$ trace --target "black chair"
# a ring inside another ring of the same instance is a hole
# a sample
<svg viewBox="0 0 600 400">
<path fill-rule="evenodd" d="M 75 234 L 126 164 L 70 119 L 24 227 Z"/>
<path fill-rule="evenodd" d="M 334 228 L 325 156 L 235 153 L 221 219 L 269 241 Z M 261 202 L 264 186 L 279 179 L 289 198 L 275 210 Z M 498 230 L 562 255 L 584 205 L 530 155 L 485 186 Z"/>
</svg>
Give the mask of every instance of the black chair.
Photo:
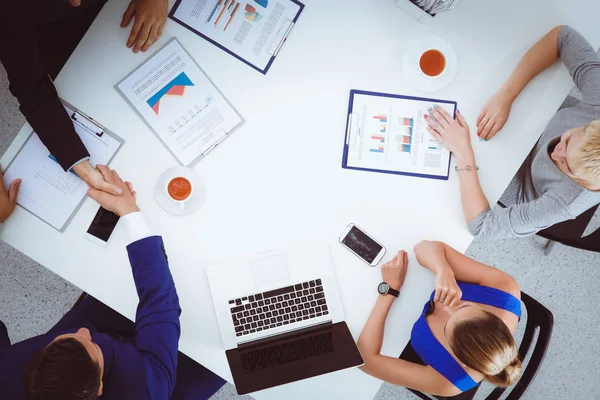
<svg viewBox="0 0 600 400">
<path fill-rule="evenodd" d="M 531 384 L 540 368 L 550 343 L 553 326 L 553 315 L 548 309 L 525 293 L 521 292 L 521 299 L 524 304 L 527 311 L 527 323 L 522 341 L 519 348 L 519 356 L 523 361 L 532 346 L 535 332 L 538 329 L 538 336 L 532 351 L 530 359 L 524 367 L 522 375 L 518 382 L 511 388 L 504 388 L 496 387 L 486 398 L 486 400 L 496 400 L 500 398 L 506 390 L 511 390 L 505 400 L 516 400 L 521 398 Z M 426 400 L 438 399 L 439 400 L 472 400 L 479 389 L 480 384 L 472 389 L 452 397 L 432 396 L 415 390 L 407 389 L 420 398 Z M 410 341 L 400 356 L 404 360 L 425 365 L 413 348 Z"/>
<path fill-rule="evenodd" d="M 572 220 L 568 220 L 554 225 L 536 234 L 548 240 L 545 246 L 545 253 L 548 254 L 554 242 L 558 242 L 568 246 L 589 251 L 600 252 L 600 228 L 584 237 L 583 235 L 586 229 L 597 210 L 599 206 L 598 205 L 588 210 Z"/>
</svg>

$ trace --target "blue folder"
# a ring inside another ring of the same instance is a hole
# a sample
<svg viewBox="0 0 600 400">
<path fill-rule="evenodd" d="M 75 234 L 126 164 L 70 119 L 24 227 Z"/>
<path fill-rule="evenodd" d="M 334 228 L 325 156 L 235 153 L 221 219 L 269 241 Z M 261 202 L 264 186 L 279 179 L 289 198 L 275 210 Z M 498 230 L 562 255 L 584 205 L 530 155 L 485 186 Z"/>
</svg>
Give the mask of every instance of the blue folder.
<svg viewBox="0 0 600 400">
<path fill-rule="evenodd" d="M 214 45 L 228 53 L 263 74 L 267 73 L 276 57 L 281 47 L 286 40 L 290 30 L 297 21 L 305 6 L 297 0 L 289 0 L 296 4 L 300 7 L 292 22 L 292 24 L 288 31 L 284 36 L 275 54 L 271 58 L 264 69 L 262 69 L 243 58 L 234 52 L 206 36 L 177 18 L 174 16 L 182 0 L 177 0 L 169 13 L 169 18 L 190 30 L 191 31 L 202 37 Z M 266 8 L 269 0 L 254 0 L 255 3 Z"/>
<path fill-rule="evenodd" d="M 453 114 L 454 118 L 456 114 L 457 102 L 453 101 L 438 99 L 427 98 L 408 96 L 374 92 L 359 90 L 351 90 L 350 95 L 347 116 L 347 123 L 345 132 L 342 162 L 342 168 L 356 170 L 391 174 L 402 175 L 441 180 L 448 180 L 451 160 L 451 154 L 449 158 L 447 171 L 445 176 L 422 174 L 382 169 L 374 169 L 352 166 L 348 165 L 349 141 L 351 118 L 353 113 L 354 101 L 354 95 L 365 95 L 369 96 L 395 98 L 420 101 L 425 101 L 440 104 L 450 104 L 454 106 Z"/>
</svg>

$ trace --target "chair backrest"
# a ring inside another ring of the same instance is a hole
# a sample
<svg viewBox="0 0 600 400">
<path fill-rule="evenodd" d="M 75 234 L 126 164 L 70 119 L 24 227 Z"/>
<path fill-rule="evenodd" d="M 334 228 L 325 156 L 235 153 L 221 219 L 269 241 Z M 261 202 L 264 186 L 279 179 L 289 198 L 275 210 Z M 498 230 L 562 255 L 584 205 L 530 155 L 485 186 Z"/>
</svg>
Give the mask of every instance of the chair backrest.
<svg viewBox="0 0 600 400">
<path fill-rule="evenodd" d="M 519 356 L 523 360 L 528 353 L 534 341 L 535 332 L 538 331 L 538 335 L 529 360 L 523 371 L 522 375 L 519 380 L 512 388 L 505 400 L 515 400 L 520 399 L 530 386 L 540 368 L 550 343 L 553 327 L 553 314 L 545 307 L 537 301 L 525 293 L 521 291 L 521 299 L 525 306 L 527 311 L 527 323 L 522 341 L 519 347 Z M 431 396 L 415 390 L 409 389 L 412 393 L 425 400 L 437 399 L 440 400 L 472 400 L 480 386 L 480 384 L 472 389 L 452 397 Z M 400 356 L 401 359 L 425 365 L 413 348 L 410 341 Z M 486 398 L 486 400 L 496 400 L 500 398 L 507 389 L 496 387 Z"/>
<path fill-rule="evenodd" d="M 561 243 L 568 246 L 589 251 L 600 252 L 600 229 L 586 236 L 583 236 L 584 232 L 597 210 L 599 206 L 596 205 L 583 213 L 573 220 L 568 220 L 554 225 L 537 233 L 538 235 L 547 239 Z"/>
</svg>

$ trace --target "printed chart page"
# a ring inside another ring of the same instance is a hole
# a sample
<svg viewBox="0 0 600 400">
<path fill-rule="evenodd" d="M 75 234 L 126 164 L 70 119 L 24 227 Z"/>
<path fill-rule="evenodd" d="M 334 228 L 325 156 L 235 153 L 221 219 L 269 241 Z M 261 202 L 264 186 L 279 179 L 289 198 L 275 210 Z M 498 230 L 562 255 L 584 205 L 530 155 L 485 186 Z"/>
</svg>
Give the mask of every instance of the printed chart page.
<svg viewBox="0 0 600 400">
<path fill-rule="evenodd" d="M 272 59 L 276 54 L 302 9 L 301 4 L 291 0 L 179 0 L 171 12 L 171 18 L 187 27 L 238 57 L 262 72 L 266 73 Z"/>
<path fill-rule="evenodd" d="M 181 164 L 187 166 L 206 153 L 225 138 L 233 129 L 241 123 L 242 119 L 184 49 L 177 40 L 173 39 L 116 86 L 121 93 Z"/>
<path fill-rule="evenodd" d="M 7 187 L 14 179 L 21 178 L 22 182 L 19 190 L 18 204 L 58 230 L 62 230 L 87 194 L 88 185 L 73 172 L 65 172 L 41 141 L 37 134 L 33 132 L 5 172 L 5 177 L 4 181 Z M 82 140 L 90 155 L 90 161 L 93 165 L 102 164 L 107 165 L 122 144 L 117 139 L 105 133 L 99 136 L 100 130 L 97 126 L 85 120 L 80 115 L 77 120 L 73 120 L 75 130 Z M 73 115 L 73 110 L 65 106 L 69 115 Z"/>
<path fill-rule="evenodd" d="M 422 175 L 433 178 L 444 179 L 448 177 L 450 154 L 427 130 L 427 124 L 424 117 L 428 109 L 434 105 L 434 101 L 379 96 L 360 94 L 354 94 L 352 113 L 349 118 L 354 127 L 350 127 L 347 138 L 348 153 L 346 163 L 348 168 L 366 169 L 384 172 L 391 172 L 415 175 Z M 454 115 L 455 103 L 435 100 L 435 102 L 445 109 L 450 115 Z"/>
</svg>

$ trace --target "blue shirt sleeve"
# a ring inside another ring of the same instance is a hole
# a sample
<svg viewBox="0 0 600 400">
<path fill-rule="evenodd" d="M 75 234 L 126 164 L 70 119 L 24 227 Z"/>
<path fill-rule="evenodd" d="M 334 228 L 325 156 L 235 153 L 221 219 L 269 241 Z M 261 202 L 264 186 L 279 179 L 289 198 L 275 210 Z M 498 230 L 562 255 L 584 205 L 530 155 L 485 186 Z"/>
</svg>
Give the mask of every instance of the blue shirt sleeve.
<svg viewBox="0 0 600 400">
<path fill-rule="evenodd" d="M 141 353 L 144 382 L 149 398 L 164 399 L 170 397 L 175 385 L 178 354 L 178 343 L 180 335 L 180 318 L 181 310 L 173 279 L 168 264 L 161 237 L 153 236 L 133 242 L 127 248 L 139 299 L 139 304 L 136 312 L 134 345 Z"/>
</svg>

